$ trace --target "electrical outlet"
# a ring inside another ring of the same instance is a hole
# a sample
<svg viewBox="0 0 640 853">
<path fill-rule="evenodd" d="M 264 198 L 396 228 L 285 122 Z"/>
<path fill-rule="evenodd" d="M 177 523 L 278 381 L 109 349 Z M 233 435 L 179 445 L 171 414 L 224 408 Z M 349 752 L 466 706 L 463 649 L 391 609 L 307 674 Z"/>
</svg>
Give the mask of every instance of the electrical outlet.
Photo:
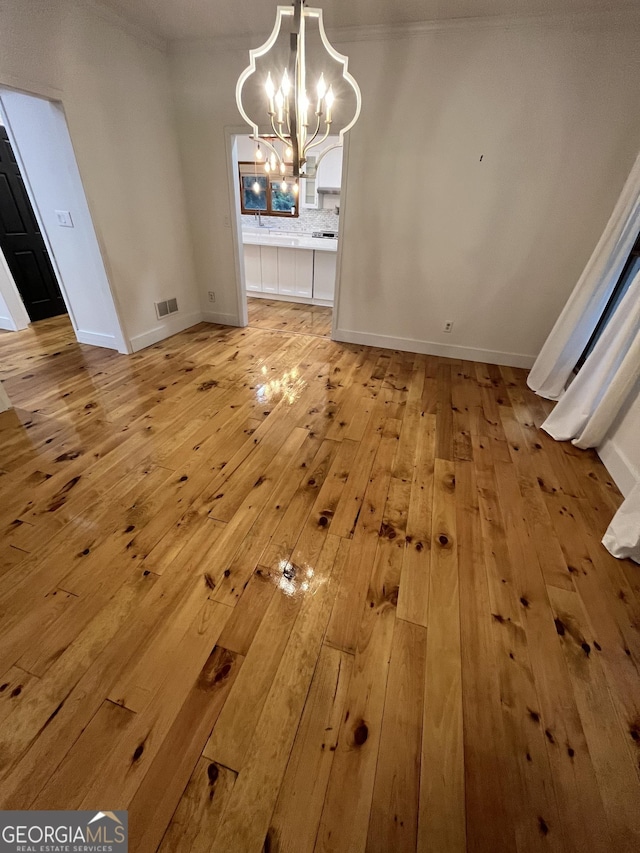
<svg viewBox="0 0 640 853">
<path fill-rule="evenodd" d="M 453 325 L 453 321 L 449 321 L 444 324 L 443 330 L 445 333 L 449 333 L 452 331 Z"/>
<path fill-rule="evenodd" d="M 224 217 L 224 227 L 230 228 L 231 227 L 230 218 L 229 214 L 225 214 Z"/>
<path fill-rule="evenodd" d="M 210 302 L 215 302 L 216 300 L 214 291 L 209 291 L 208 294 L 208 298 Z"/>
</svg>

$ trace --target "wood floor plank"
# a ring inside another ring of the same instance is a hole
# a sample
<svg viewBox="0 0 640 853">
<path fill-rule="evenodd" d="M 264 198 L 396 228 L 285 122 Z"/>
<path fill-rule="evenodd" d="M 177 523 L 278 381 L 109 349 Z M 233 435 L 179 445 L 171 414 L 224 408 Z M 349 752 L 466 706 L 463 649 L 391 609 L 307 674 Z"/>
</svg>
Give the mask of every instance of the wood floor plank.
<svg viewBox="0 0 640 853">
<path fill-rule="evenodd" d="M 132 723 L 135 717 L 134 713 L 107 700 L 100 707 L 49 781 L 32 804 L 32 808 L 47 810 L 77 808 L 83 797 L 84 789 L 89 773 L 99 772 L 113 746 L 114 741 L 123 734 Z"/>
<path fill-rule="evenodd" d="M 81 806 L 90 808 L 90 802 L 107 801 L 118 804 L 116 808 L 128 808 L 144 778 L 149 773 L 184 704 L 223 628 L 230 615 L 230 608 L 210 601 L 199 612 L 181 642 L 179 648 L 180 665 L 168 674 L 158 692 L 157 701 L 138 714 L 123 736 L 114 742 L 109 756 L 100 773 L 94 775 L 85 788 Z"/>
<path fill-rule="evenodd" d="M 239 775 L 212 846 L 212 852 L 232 850 L 242 853 L 260 849 L 268 836 L 269 824 L 277 798 L 318 656 L 324 632 L 350 544 L 334 536 L 328 536 L 314 575 L 310 582 L 317 584 L 315 595 L 307 596 L 303 602 L 289 641 L 275 676 L 250 745 L 248 757 Z M 246 819 L 250 811 L 251 821 Z"/>
<path fill-rule="evenodd" d="M 237 776 L 234 771 L 203 758 L 200 758 L 158 849 L 159 853 L 209 853 L 211 846 L 211 839 L 215 837 L 223 814 L 231 795 Z"/>
<path fill-rule="evenodd" d="M 210 738 L 203 750 L 203 756 L 239 773 L 245 762 L 253 734 L 302 602 L 300 596 L 294 594 L 299 582 L 281 575 L 281 584 L 272 598 L 249 649 L 242 668 Z"/>
<path fill-rule="evenodd" d="M 408 509 L 406 528 L 406 543 L 398 601 L 398 617 L 427 627 L 428 622 L 428 606 L 429 576 L 432 546 L 431 535 L 431 526 L 433 499 L 435 436 L 436 427 L 434 415 L 422 415 L 416 436 L 417 446 Z"/>
<path fill-rule="evenodd" d="M 540 705 L 532 710 L 534 722 L 542 728 L 547 739 L 547 750 L 553 779 L 565 846 L 567 850 L 578 851 L 586 849 L 603 851 L 611 849 L 610 832 L 589 749 L 571 685 L 570 675 L 558 639 L 558 628 L 548 599 L 553 587 L 545 587 L 540 567 L 535 558 L 524 518 L 524 510 L 513 466 L 503 463 L 495 466 L 506 539 L 512 563 L 517 573 L 523 624 L 527 633 L 529 653 Z"/>
<path fill-rule="evenodd" d="M 395 605 L 380 587 L 369 588 L 358 635 L 353 674 L 340 730 L 316 844 L 314 851 L 354 853 L 365 850 L 374 786 L 388 672 L 395 621 Z M 351 779 L 351 784 L 346 788 L 343 783 L 344 778 Z"/>
<path fill-rule="evenodd" d="M 324 645 L 320 652 L 304 711 L 271 821 L 268 835 L 274 842 L 277 849 L 287 853 L 312 853 L 315 843 L 335 751 L 353 666 L 353 656 Z"/>
<path fill-rule="evenodd" d="M 0 414 L 0 806 L 6 809 L 128 807 L 131 847 L 137 853 L 246 853 L 414 853 L 606 853 L 640 847 L 640 576 L 636 564 L 611 557 L 600 540 L 622 498 L 596 453 L 555 441 L 540 428 L 554 404 L 532 394 L 522 369 L 331 341 L 331 309 L 252 298 L 247 329 L 202 323 L 129 356 L 77 343 L 68 316 L 41 321 L 18 333 L 0 332 L 0 376 L 16 408 Z"/>
<path fill-rule="evenodd" d="M 148 629 L 150 621 L 141 604 L 152 590 L 157 578 L 140 572 L 123 586 L 104 609 L 84 630 L 46 674 L 33 685 L 25 699 L 7 719 L 10 733 L 0 748 L 2 763 L 0 787 L 0 801 L 15 809 L 28 807 L 101 705 L 112 682 Z"/>
<path fill-rule="evenodd" d="M 131 823 L 130 844 L 132 851 L 156 851 L 162 839 L 190 778 L 201 752 L 241 666 L 243 661 L 241 656 L 216 646 L 211 653 L 197 679 L 186 698 L 168 733 L 128 807 Z"/>
<path fill-rule="evenodd" d="M 384 518 L 391 479 L 391 474 L 398 436 L 398 428 L 395 419 L 385 421 L 382 438 L 379 444 L 364 496 L 364 507 L 357 520 L 353 537 L 354 557 L 340 590 L 331 615 L 325 642 L 344 651 L 355 652 L 362 614 L 375 565 L 379 567 L 379 574 L 387 585 L 380 592 L 396 605 L 404 550 L 404 530 L 406 523 L 406 507 L 402 505 L 391 507 L 388 526 L 384 527 Z M 399 480 L 399 489 L 407 490 L 408 485 Z M 385 543 L 384 551 L 380 554 L 380 546 L 384 537 Z M 390 560 L 393 570 L 386 575 Z"/>
<path fill-rule="evenodd" d="M 640 801 L 640 780 L 638 773 L 636 748 L 633 739 L 629 737 L 627 720 L 618 717 L 611 699 L 597 650 L 587 641 L 588 635 L 584 617 L 577 593 L 550 588 L 550 596 L 557 624 L 562 625 L 559 637 L 566 658 L 574 693 L 607 816 L 614 849 L 622 851 L 636 851 L 640 845 L 640 811 L 635 807 Z"/>
<path fill-rule="evenodd" d="M 458 462 L 455 467 L 455 491 L 456 495 L 458 564 L 460 583 L 460 610 L 468 616 L 460 621 L 461 637 L 463 692 L 463 713 L 465 736 L 465 794 L 467 817 L 467 850 L 472 851 L 512 851 L 515 846 L 515 831 L 508 806 L 509 791 L 507 784 L 514 757 L 506 751 L 502 716 L 499 711 L 499 685 L 496 661 L 496 650 L 491 628 L 490 601 L 483 556 L 477 488 L 473 466 L 467 462 Z"/>
<path fill-rule="evenodd" d="M 440 850 L 444 853 L 461 853 L 466 850 L 464 760 L 460 613 L 455 494 L 455 467 L 450 461 L 435 459 L 432 527 L 432 547 L 430 577 L 424 706 L 422 731 L 430 734 L 421 741 L 421 778 L 418 829 L 418 850 Z"/>
<path fill-rule="evenodd" d="M 427 630 L 421 626 L 397 618 L 395 626 L 375 782 L 366 849 L 372 853 L 386 853 L 390 850 L 402 853 L 416 850 L 417 843 L 420 775 L 421 728 L 422 728 Z"/>
</svg>

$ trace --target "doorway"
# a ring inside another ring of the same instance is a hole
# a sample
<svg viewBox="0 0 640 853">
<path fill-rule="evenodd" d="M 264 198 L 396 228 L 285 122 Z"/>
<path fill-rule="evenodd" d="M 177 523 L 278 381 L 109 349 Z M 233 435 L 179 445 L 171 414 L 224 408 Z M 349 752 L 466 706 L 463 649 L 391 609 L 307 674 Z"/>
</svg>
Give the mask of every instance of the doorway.
<svg viewBox="0 0 640 853">
<path fill-rule="evenodd" d="M 0 247 L 29 317 L 32 322 L 66 314 L 67 310 L 36 218 L 5 127 L 0 125 Z"/>
<path fill-rule="evenodd" d="M 126 353 L 132 350 L 125 335 L 84 190 L 62 102 L 48 97 L 0 85 L 0 124 L 4 125 L 12 151 L 8 158 L 16 161 L 20 176 L 15 175 L 30 204 L 30 213 L 37 232 L 32 234 L 33 239 L 39 236 L 46 248 L 49 264 L 32 248 L 24 250 L 19 245 L 11 258 L 0 257 L 0 328 L 10 331 L 25 328 L 30 320 L 61 313 L 59 291 L 75 336 L 80 343 L 100 346 Z M 46 281 L 39 283 L 45 294 L 37 291 L 27 296 L 17 288 L 28 265 Z M 7 230 L 10 236 L 19 236 L 21 223 L 13 223 Z M 15 191 L 7 203 L 7 215 L 12 203 L 20 204 Z M 54 293 L 51 278 L 45 279 L 53 268 L 53 281 L 59 286 Z M 29 298 L 29 314 L 24 305 Z M 22 219 L 29 218 L 22 208 Z"/>
<path fill-rule="evenodd" d="M 232 172 L 231 179 L 239 227 L 238 232 L 238 260 L 245 285 L 240 313 L 246 312 L 249 326 L 276 331 L 330 337 L 333 321 L 339 236 L 339 219 L 342 172 L 342 148 L 337 148 L 338 138 L 330 137 L 308 162 L 306 176 L 301 178 L 294 192 L 290 166 L 283 146 L 284 174 L 265 162 L 265 152 L 249 135 L 237 134 L 233 141 Z"/>
</svg>

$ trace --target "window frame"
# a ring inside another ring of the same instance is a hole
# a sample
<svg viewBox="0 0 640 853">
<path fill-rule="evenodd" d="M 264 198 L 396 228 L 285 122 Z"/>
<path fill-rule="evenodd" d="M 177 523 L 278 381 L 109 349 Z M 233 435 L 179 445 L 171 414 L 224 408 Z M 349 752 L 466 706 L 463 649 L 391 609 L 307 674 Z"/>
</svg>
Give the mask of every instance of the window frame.
<svg viewBox="0 0 640 853">
<path fill-rule="evenodd" d="M 293 218 L 298 218 L 300 210 L 300 201 L 298 197 L 294 215 L 289 211 L 274 211 L 272 208 L 272 185 L 271 174 L 256 168 L 255 162 L 251 161 L 238 161 L 238 174 L 240 197 L 241 215 L 254 215 L 259 212 L 261 216 Z M 267 206 L 266 210 L 259 210 L 245 208 L 244 201 L 244 192 L 243 179 L 248 177 L 266 179 L 267 183 L 266 192 L 266 198 Z M 278 182 L 282 181 L 283 177 L 289 180 L 293 178 L 292 167 L 288 165 L 284 176 L 278 175 Z M 243 171 L 243 166 L 252 169 Z"/>
<path fill-rule="evenodd" d="M 640 233 L 639 233 L 604 309 L 590 338 L 574 368 L 573 373 L 577 374 L 584 364 L 619 304 L 621 297 L 621 292 L 631 286 L 628 277 L 634 265 L 640 257 Z"/>
</svg>

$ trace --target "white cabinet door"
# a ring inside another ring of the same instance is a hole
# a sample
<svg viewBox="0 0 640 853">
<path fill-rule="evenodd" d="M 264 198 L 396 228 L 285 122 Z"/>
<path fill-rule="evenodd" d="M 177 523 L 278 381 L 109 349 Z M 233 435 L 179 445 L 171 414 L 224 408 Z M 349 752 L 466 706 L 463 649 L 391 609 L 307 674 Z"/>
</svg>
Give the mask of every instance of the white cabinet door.
<svg viewBox="0 0 640 853">
<path fill-rule="evenodd" d="M 261 246 L 261 265 L 262 291 L 266 293 L 278 293 L 278 249 L 274 247 Z"/>
<path fill-rule="evenodd" d="M 316 187 L 320 188 L 341 188 L 342 162 L 342 147 L 329 151 L 323 159 L 318 167 Z"/>
<path fill-rule="evenodd" d="M 296 270 L 295 255 L 296 250 L 289 248 L 278 248 L 278 293 L 281 295 L 295 295 Z"/>
<path fill-rule="evenodd" d="M 314 251 L 307 249 L 295 249 L 293 251 L 295 258 L 295 295 L 302 297 L 312 298 L 313 293 L 313 287 Z"/>
<path fill-rule="evenodd" d="M 336 253 L 327 251 L 315 251 L 313 291 L 313 297 L 319 299 L 328 300 L 333 302 L 334 298 L 337 256 Z"/>
<path fill-rule="evenodd" d="M 262 291 L 262 286 L 261 257 L 260 246 L 252 245 L 244 245 L 245 282 L 247 291 Z"/>
</svg>

